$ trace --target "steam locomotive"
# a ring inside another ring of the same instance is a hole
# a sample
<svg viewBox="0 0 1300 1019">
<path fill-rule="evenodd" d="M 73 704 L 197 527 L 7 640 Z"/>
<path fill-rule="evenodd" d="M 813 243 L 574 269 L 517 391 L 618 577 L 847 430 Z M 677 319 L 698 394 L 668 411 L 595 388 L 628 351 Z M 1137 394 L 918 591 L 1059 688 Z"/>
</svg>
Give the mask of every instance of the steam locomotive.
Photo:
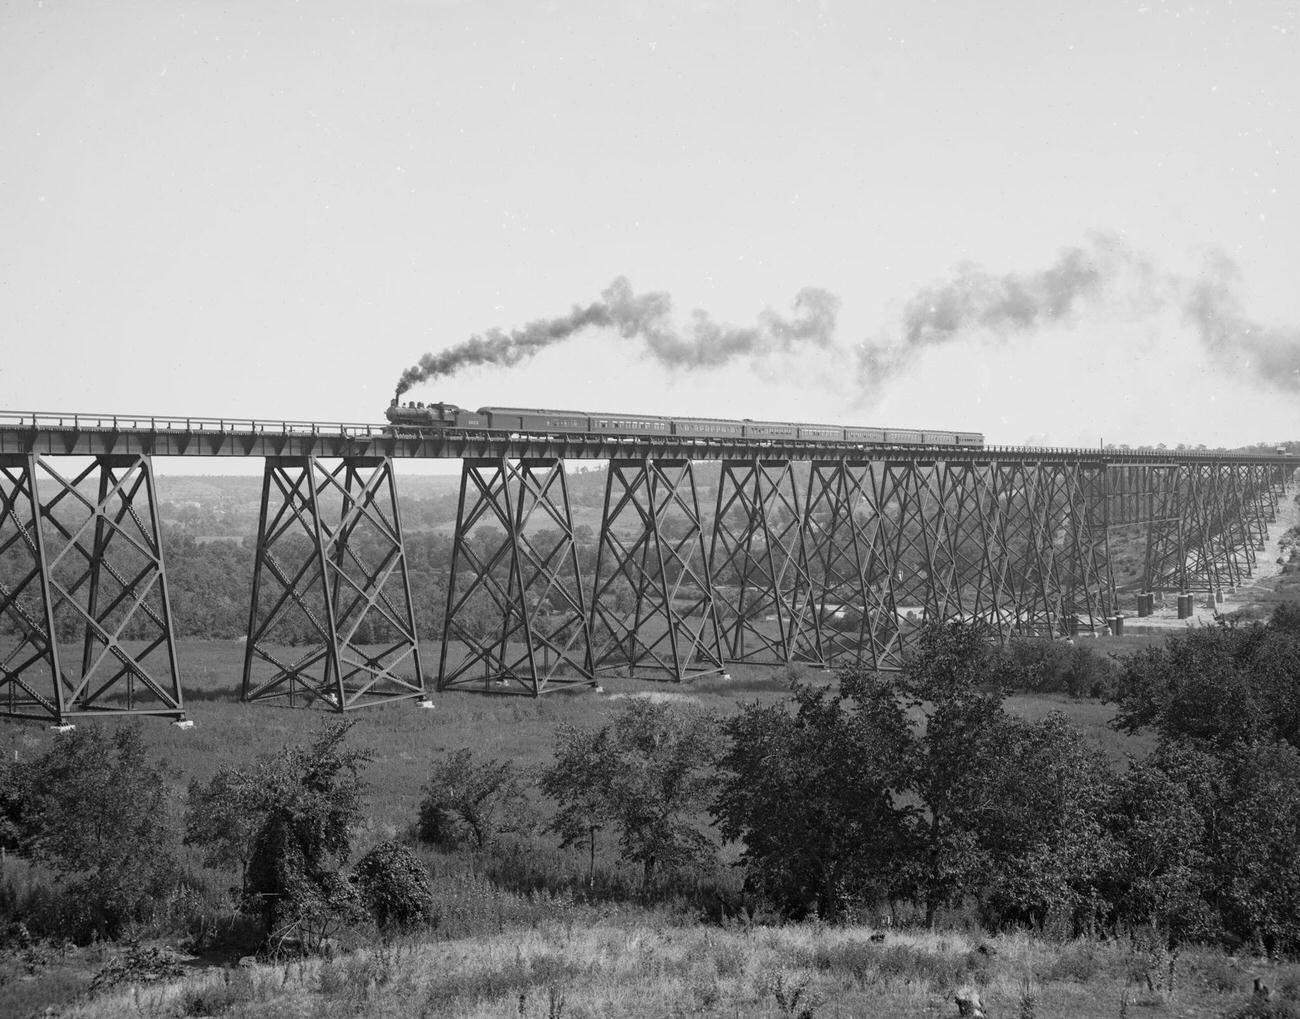
<svg viewBox="0 0 1300 1019">
<path fill-rule="evenodd" d="M 401 403 L 395 397 L 385 413 L 392 429 L 400 433 L 466 429 L 513 434 L 577 435 L 623 438 L 674 438 L 706 441 L 713 440 L 798 441 L 831 442 L 861 445 L 983 448 L 983 433 L 942 430 L 901 429 L 693 417 L 675 417 L 525 408 L 483 407 L 473 412 L 448 403 Z"/>
</svg>

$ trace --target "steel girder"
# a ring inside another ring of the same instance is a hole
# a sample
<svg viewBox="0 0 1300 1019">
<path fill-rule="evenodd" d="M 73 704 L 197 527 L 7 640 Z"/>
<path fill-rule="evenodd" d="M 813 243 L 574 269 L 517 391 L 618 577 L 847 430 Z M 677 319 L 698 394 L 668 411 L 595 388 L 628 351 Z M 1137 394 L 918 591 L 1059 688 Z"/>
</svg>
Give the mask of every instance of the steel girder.
<svg viewBox="0 0 1300 1019">
<path fill-rule="evenodd" d="M 244 701 L 320 699 L 339 712 L 361 706 L 426 696 L 392 463 L 389 458 L 347 458 L 330 467 L 314 456 L 266 459 L 242 686 Z"/>
<path fill-rule="evenodd" d="M 464 460 L 439 668 L 438 691 L 460 689 L 533 695 L 578 685 L 595 686 L 589 616 L 580 579 L 564 465 L 560 459 L 537 460 Z M 451 662 L 453 645 L 459 649 L 459 658 Z"/>
<path fill-rule="evenodd" d="M 789 461 L 752 460 L 722 462 L 709 553 L 709 570 L 720 623 L 726 660 L 756 664 L 825 663 L 819 612 L 813 598 L 814 585 L 806 549 L 805 507 L 800 499 L 793 464 Z"/>
<path fill-rule="evenodd" d="M 627 668 L 629 675 L 640 672 L 666 676 L 679 682 L 688 676 L 723 671 L 720 624 L 706 550 L 696 485 L 691 460 L 610 460 L 608 473 L 591 611 L 591 628 L 597 672 Z"/>
<path fill-rule="evenodd" d="M 958 619 L 983 622 L 1003 637 L 1012 632 L 1047 634 L 1103 628 L 1115 602 L 1107 549 L 1105 470 L 1101 465 L 914 461 L 813 462 L 806 505 L 806 523 L 817 610 L 830 660 L 858 660 L 878 669 L 897 669 L 916 629 L 924 622 Z"/>
<path fill-rule="evenodd" d="M 1189 575 L 1247 576 L 1276 509 L 1279 469 L 1267 464 L 1111 464 L 1103 460 L 927 458 L 813 460 L 805 470 L 789 460 L 762 457 L 722 462 L 706 566 L 702 518 L 690 460 L 611 460 L 591 600 L 587 607 L 594 671 L 622 669 L 683 679 L 692 672 L 719 671 L 728 660 L 756 664 L 860 662 L 877 669 L 897 669 L 918 627 L 928 621 L 959 620 L 983 622 L 1002 640 L 1013 634 L 1048 636 L 1104 631 L 1118 610 L 1109 534 L 1114 526 L 1147 525 L 1150 560 Z M 515 591 L 558 583 L 553 567 L 511 580 L 508 565 L 519 540 L 509 522 L 523 510 L 505 496 L 511 462 L 486 460 L 491 476 L 467 470 L 480 495 L 471 509 L 464 494 L 457 529 L 457 562 L 492 599 L 505 634 L 523 633 L 525 609 Z M 572 533 L 567 497 L 542 495 L 548 485 L 564 484 L 559 461 L 547 460 L 551 481 L 522 483 L 565 536 Z M 509 669 L 493 664 L 483 674 L 527 686 L 543 679 L 535 660 L 517 656 Z M 465 538 L 480 517 L 489 515 L 509 533 L 503 542 L 481 548 Z M 448 633 L 472 616 L 469 588 L 453 584 L 458 594 L 448 607 Z M 538 563 L 569 561 L 571 537 L 540 552 L 517 547 Z M 582 610 L 582 587 L 575 558 L 568 603 Z M 476 662 L 501 661 L 505 656 L 478 637 Z M 491 686 L 487 678 L 439 686 Z"/>
<path fill-rule="evenodd" d="M 0 716 L 41 718 L 59 723 L 94 714 L 151 714 L 184 718 L 184 710 L 158 518 L 152 462 L 148 456 L 99 456 L 75 476 L 66 477 L 40 456 L 0 457 Z"/>
<path fill-rule="evenodd" d="M 1142 468 L 1150 473 L 1150 501 L 1145 580 L 1146 590 L 1209 593 L 1217 600 L 1225 589 L 1231 589 L 1253 574 L 1258 552 L 1265 549 L 1269 523 L 1276 519 L 1277 497 L 1276 472 L 1264 465 L 1236 464 L 1208 465 L 1173 464 Z"/>
</svg>

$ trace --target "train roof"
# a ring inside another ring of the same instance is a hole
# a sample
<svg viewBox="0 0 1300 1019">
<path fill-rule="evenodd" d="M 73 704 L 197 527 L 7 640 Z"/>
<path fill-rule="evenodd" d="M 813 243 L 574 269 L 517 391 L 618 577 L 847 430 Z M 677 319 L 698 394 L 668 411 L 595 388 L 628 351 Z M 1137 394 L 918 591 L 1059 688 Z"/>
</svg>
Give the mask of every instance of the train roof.
<svg viewBox="0 0 1300 1019">
<path fill-rule="evenodd" d="M 872 429 L 890 431 L 940 431 L 982 437 L 982 433 L 959 429 L 910 426 L 839 424 L 744 418 L 728 418 L 689 414 L 661 415 L 618 411 L 592 411 L 568 409 L 521 407 L 485 406 L 478 409 L 477 413 L 506 413 L 564 415 L 627 419 L 660 420 L 677 420 L 711 422 L 733 422 L 815 428 L 842 429 Z"/>
</svg>

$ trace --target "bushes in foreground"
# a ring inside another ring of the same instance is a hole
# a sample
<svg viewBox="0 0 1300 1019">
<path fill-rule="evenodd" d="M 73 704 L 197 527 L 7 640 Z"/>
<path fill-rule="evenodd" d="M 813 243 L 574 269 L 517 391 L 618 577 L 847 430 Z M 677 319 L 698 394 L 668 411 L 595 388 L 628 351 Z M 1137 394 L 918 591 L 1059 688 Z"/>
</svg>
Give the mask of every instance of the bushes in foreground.
<svg viewBox="0 0 1300 1019">
<path fill-rule="evenodd" d="M 726 723 L 727 745 L 714 812 L 724 836 L 741 844 L 749 877 L 787 914 L 835 917 L 889 898 L 933 923 L 942 910 L 965 904 L 988 928 L 1028 924 L 1067 934 L 1152 924 L 1173 941 L 1223 940 L 1291 954 L 1300 947 L 1300 751 L 1293 744 L 1300 726 L 1300 641 L 1277 629 L 1203 630 L 1131 659 L 1121 689 L 1120 726 L 1154 725 L 1162 739 L 1151 759 L 1116 770 L 1059 714 L 1033 724 L 1006 714 L 999 691 L 1006 659 L 974 627 L 952 624 L 927 630 L 897 680 L 859 670 L 841 671 L 838 690 L 798 686 L 787 705 L 747 707 Z"/>
</svg>

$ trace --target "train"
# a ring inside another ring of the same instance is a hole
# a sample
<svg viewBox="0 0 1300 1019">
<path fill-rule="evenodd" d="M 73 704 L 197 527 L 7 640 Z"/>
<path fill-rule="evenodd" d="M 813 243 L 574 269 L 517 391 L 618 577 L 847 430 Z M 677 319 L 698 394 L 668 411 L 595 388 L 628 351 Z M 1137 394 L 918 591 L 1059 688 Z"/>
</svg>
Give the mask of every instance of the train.
<svg viewBox="0 0 1300 1019">
<path fill-rule="evenodd" d="M 440 432 L 449 429 L 479 430 L 515 435 L 579 435 L 588 437 L 626 439 L 681 439 L 706 443 L 746 441 L 762 444 L 783 441 L 842 443 L 858 446 L 984 448 L 983 433 L 947 430 L 887 428 L 703 417 L 677 417 L 530 408 L 482 407 L 474 412 L 449 403 L 400 402 L 395 397 L 385 413 L 393 431 Z"/>
</svg>

